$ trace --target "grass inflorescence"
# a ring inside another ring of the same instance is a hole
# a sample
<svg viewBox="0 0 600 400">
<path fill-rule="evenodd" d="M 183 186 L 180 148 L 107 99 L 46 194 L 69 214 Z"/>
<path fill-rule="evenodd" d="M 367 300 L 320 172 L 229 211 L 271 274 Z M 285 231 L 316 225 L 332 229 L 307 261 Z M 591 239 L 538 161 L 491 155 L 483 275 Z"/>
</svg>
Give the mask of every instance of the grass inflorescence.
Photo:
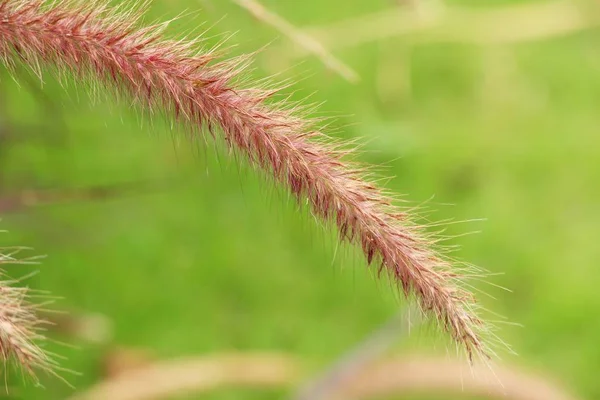
<svg viewBox="0 0 600 400">
<path fill-rule="evenodd" d="M 425 313 L 433 317 L 469 355 L 488 355 L 490 351 L 481 336 L 488 329 L 478 315 L 476 301 L 463 284 L 464 275 L 459 265 L 437 251 L 437 239 L 427 232 L 427 228 L 415 223 L 411 211 L 398 207 L 395 198 L 375 184 L 369 169 L 354 160 L 352 149 L 331 139 L 319 127 L 318 121 L 308 118 L 304 108 L 273 100 L 278 89 L 265 89 L 244 84 L 244 70 L 253 56 L 247 56 L 221 61 L 215 52 L 203 49 L 199 40 L 170 40 L 163 35 L 167 23 L 144 27 L 140 22 L 141 13 L 137 9 L 113 8 L 104 3 L 92 2 L 21 0 L 0 0 L 0 59 L 9 68 L 19 63 L 28 64 L 41 78 L 46 70 L 58 71 L 59 75 L 75 75 L 78 81 L 111 87 L 120 95 L 133 101 L 148 114 L 166 114 L 199 136 L 202 130 L 223 138 L 231 150 L 242 155 L 251 163 L 293 194 L 299 203 L 308 205 L 316 217 L 337 227 L 340 239 L 360 246 L 368 263 L 376 265 L 393 279 L 407 296 L 414 296 Z"/>
</svg>

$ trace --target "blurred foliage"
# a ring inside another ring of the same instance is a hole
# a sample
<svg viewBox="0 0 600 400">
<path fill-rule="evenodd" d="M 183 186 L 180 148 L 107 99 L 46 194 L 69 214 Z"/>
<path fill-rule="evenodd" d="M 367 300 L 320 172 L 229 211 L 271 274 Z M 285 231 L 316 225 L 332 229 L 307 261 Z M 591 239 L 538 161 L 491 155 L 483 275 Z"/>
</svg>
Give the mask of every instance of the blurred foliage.
<svg viewBox="0 0 600 400">
<path fill-rule="evenodd" d="M 151 188 L 95 201 L 71 201 L 4 213 L 2 243 L 27 245 L 48 256 L 30 285 L 61 297 L 57 308 L 104 313 L 115 322 L 113 344 L 149 349 L 160 358 L 238 349 L 291 351 L 324 366 L 374 329 L 405 303 L 386 280 L 377 280 L 355 249 L 336 245 L 334 230 L 321 227 L 305 209 L 299 209 L 285 191 L 226 152 L 221 144 L 194 138 L 159 118 L 150 121 L 147 116 L 129 109 L 129 104 L 100 96 L 91 99 L 84 88 L 68 83 L 66 92 L 50 73 L 44 77 L 43 89 L 27 70 L 18 70 L 14 79 L 2 68 L 0 85 L 0 194 L 5 195 L 34 188 L 63 188 L 144 182 Z M 450 239 L 448 244 L 462 246 L 455 255 L 498 274 L 489 280 L 512 293 L 478 281 L 474 285 L 497 299 L 480 295 L 483 306 L 525 327 L 501 326 L 500 336 L 521 355 L 504 357 L 546 371 L 588 398 L 600 398 L 600 386 L 594 372 L 600 370 L 600 299 L 599 238 L 600 124 L 600 31 L 594 30 L 559 39 L 509 46 L 428 45 L 392 38 L 335 53 L 363 78 L 354 86 L 325 70 L 317 60 L 298 61 L 281 59 L 272 51 L 287 40 L 228 1 L 158 0 L 152 3 L 148 19 L 166 20 L 188 10 L 169 30 L 172 34 L 207 31 L 207 45 L 214 44 L 234 30 L 232 54 L 253 51 L 274 40 L 272 45 L 257 55 L 253 77 L 279 73 L 278 79 L 300 79 L 292 98 L 324 102 L 318 115 L 339 116 L 333 124 L 335 137 L 360 138 L 364 144 L 361 160 L 381 167 L 386 186 L 413 204 L 426 203 L 428 220 L 472 221 L 447 227 L 447 236 L 480 230 L 476 235 Z M 266 5 L 300 26 L 325 24 L 393 6 L 391 1 L 264 1 Z M 77 349 L 53 344 L 50 349 L 66 357 L 63 365 L 82 374 L 66 378 L 80 389 L 100 379 L 103 347 L 82 344 Z M 45 389 L 19 385 L 12 393 L 17 398 L 63 399 L 73 390 L 53 378 L 43 378 Z M 434 329 L 424 328 L 399 345 L 403 348 L 446 351 L 446 342 Z M 223 392 L 202 398 L 281 398 L 282 393 Z M 18 266 L 8 272 L 19 277 L 34 268 Z M 495 0 L 491 5 L 511 4 Z"/>
</svg>

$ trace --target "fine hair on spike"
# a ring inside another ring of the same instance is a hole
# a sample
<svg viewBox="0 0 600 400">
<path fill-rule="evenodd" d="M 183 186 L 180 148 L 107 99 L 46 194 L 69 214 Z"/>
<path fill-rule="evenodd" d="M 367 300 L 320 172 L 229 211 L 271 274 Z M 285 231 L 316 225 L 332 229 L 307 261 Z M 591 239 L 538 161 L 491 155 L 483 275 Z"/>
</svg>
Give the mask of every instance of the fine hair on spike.
<svg viewBox="0 0 600 400">
<path fill-rule="evenodd" d="M 198 133 L 204 128 L 214 136 L 222 135 L 229 149 L 243 155 L 252 165 L 268 174 L 277 184 L 287 188 L 301 204 L 307 204 L 318 219 L 335 224 L 341 241 L 347 241 L 361 247 L 368 264 L 374 264 L 393 279 L 406 296 L 414 296 L 424 313 L 434 318 L 466 352 L 470 359 L 475 355 L 488 357 L 491 352 L 482 337 L 488 330 L 478 315 L 475 297 L 468 291 L 459 265 L 436 250 L 436 240 L 421 226 L 412 222 L 412 211 L 398 208 L 393 198 L 375 184 L 367 169 L 353 160 L 353 152 L 325 135 L 316 125 L 318 121 L 308 119 L 295 108 L 271 100 L 278 90 L 241 86 L 244 75 L 242 71 L 252 57 L 242 57 L 224 61 L 217 60 L 214 51 L 203 51 L 195 41 L 170 40 L 164 37 L 162 26 L 144 27 L 139 23 L 139 12 L 121 7 L 117 9 L 95 1 L 0 0 L 0 61 L 9 67 L 22 62 L 41 76 L 45 69 L 58 71 L 59 75 L 74 75 L 78 82 L 98 83 L 116 90 L 119 95 L 133 101 L 149 114 L 155 113 L 169 115 L 189 130 Z"/>
</svg>

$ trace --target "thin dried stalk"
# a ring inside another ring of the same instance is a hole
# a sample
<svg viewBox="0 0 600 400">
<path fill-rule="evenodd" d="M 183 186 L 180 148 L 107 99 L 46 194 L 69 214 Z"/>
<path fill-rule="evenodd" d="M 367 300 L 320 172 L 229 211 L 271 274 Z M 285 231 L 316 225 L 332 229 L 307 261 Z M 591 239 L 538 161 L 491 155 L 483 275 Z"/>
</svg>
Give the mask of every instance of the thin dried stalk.
<svg viewBox="0 0 600 400">
<path fill-rule="evenodd" d="M 364 168 L 349 159 L 350 151 L 335 143 L 298 112 L 269 101 L 277 91 L 239 86 L 241 68 L 248 58 L 216 63 L 214 53 L 195 49 L 197 43 L 168 40 L 161 34 L 165 26 L 139 27 L 134 11 L 115 10 L 93 1 L 88 4 L 56 1 L 50 5 L 38 0 L 0 0 L 0 58 L 7 66 L 21 60 L 41 75 L 43 70 L 54 67 L 61 73 L 74 74 L 78 79 L 113 87 L 120 93 L 132 99 L 145 110 L 170 115 L 194 132 L 205 126 L 214 134 L 219 130 L 230 148 L 244 155 L 252 164 L 266 172 L 273 180 L 288 188 L 300 204 L 308 204 L 316 217 L 336 225 L 341 239 L 360 245 L 369 264 L 376 262 L 400 285 L 407 296 L 415 295 L 424 311 L 434 316 L 468 354 L 488 354 L 481 336 L 484 326 L 476 313 L 473 295 L 461 287 L 458 267 L 434 251 L 435 240 L 428 236 L 421 226 L 411 223 L 409 214 L 393 205 L 393 200 L 372 182 Z"/>
<path fill-rule="evenodd" d="M 461 361 L 447 358 L 412 355 L 385 360 L 366 366 L 348 379 L 341 382 L 329 393 L 328 399 L 343 400 L 353 400 L 395 397 L 402 398 L 413 395 L 438 395 L 441 399 L 452 395 L 494 400 L 581 400 L 561 386 L 556 380 L 527 370 L 517 365 L 498 366 L 493 373 L 485 366 L 477 365 L 470 369 Z M 127 372 L 99 383 L 84 392 L 73 396 L 69 400 L 152 400 L 167 399 L 182 395 L 198 395 L 224 388 L 268 389 L 293 387 L 306 375 L 302 360 L 286 354 L 234 353 L 222 355 L 204 356 L 159 362 Z"/>
<path fill-rule="evenodd" d="M 297 28 L 284 18 L 269 10 L 262 4 L 256 0 L 232 0 L 237 4 L 248 11 L 257 19 L 273 27 L 283 34 L 295 43 L 320 59 L 325 66 L 338 74 L 350 83 L 357 83 L 360 79 L 357 72 L 337 58 L 325 47 L 320 42 L 310 35 Z"/>
<path fill-rule="evenodd" d="M 410 310 L 407 314 L 404 310 L 374 331 L 362 342 L 345 353 L 331 366 L 325 371 L 319 374 L 312 380 L 301 386 L 298 391 L 291 396 L 291 400 L 320 400 L 329 399 L 350 381 L 354 379 L 387 353 L 399 337 L 410 333 L 410 328 L 412 324 L 410 320 Z"/>
<path fill-rule="evenodd" d="M 380 12 L 349 19 L 320 27 L 308 27 L 302 28 L 310 35 L 314 37 L 330 50 L 336 50 L 355 47 L 364 44 L 391 38 L 407 37 L 414 41 L 424 43 L 454 42 L 481 45 L 506 45 L 551 39 L 577 33 L 597 27 L 600 23 L 599 16 L 579 7 L 577 3 L 569 0 L 553 0 L 542 2 L 529 2 L 474 11 L 463 7 L 437 7 L 433 4 L 421 8 L 403 9 L 396 7 Z M 300 57 L 308 54 L 305 49 L 297 48 L 295 56 Z"/>
<path fill-rule="evenodd" d="M 207 392 L 216 389 L 234 386 L 262 389 L 282 387 L 299 380 L 301 371 L 300 364 L 295 359 L 284 354 L 272 353 L 262 353 L 240 354 L 233 353 L 202 357 L 189 357 L 176 360 L 158 362 L 126 372 L 99 383 L 84 392 L 73 395 L 69 400 L 156 400 Z"/>
<path fill-rule="evenodd" d="M 478 365 L 468 367 L 459 361 L 447 358 L 412 355 L 384 361 L 372 366 L 361 375 L 357 375 L 345 383 L 330 400 L 354 400 L 380 398 L 385 398 L 396 395 L 409 396 L 413 394 L 427 393 L 445 398 L 450 394 L 463 395 L 467 394 L 470 398 L 477 398 L 493 400 L 578 400 L 579 398 L 561 386 L 557 380 L 534 372 L 517 365 L 496 365 L 493 371 L 486 366 Z"/>
</svg>

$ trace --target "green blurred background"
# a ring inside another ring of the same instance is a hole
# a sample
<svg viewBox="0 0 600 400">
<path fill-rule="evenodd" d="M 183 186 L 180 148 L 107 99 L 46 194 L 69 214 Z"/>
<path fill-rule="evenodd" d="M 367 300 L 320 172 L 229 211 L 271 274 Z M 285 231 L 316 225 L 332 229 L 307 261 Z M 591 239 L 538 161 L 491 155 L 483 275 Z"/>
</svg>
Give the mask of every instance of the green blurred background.
<svg viewBox="0 0 600 400">
<path fill-rule="evenodd" d="M 61 364 L 82 374 L 64 376 L 80 390 L 101 379 L 104 354 L 114 346 L 144 349 L 158 359 L 239 350 L 287 351 L 306 358 L 318 372 L 407 305 L 386 280 L 378 280 L 355 249 L 343 245 L 336 251 L 336 232 L 319 224 L 269 179 L 228 154 L 220 142 L 197 140 L 159 117 L 152 121 L 125 102 L 100 95 L 90 97 L 86 87 L 68 83 L 66 92 L 50 72 L 44 78 L 44 85 L 24 69 L 18 69 L 13 79 L 3 67 L 0 71 L 0 198 L 34 189 L 66 191 L 89 186 L 126 185 L 104 198 L 90 201 L 56 201 L 44 206 L 8 207 L 3 212 L 1 245 L 27 245 L 48 256 L 39 267 L 15 266 L 6 271 L 15 278 L 37 268 L 41 271 L 26 283 L 62 298 L 54 306 L 75 313 L 102 313 L 112 322 L 113 333 L 109 343 L 92 345 L 57 336 L 77 348 L 51 344 L 52 350 L 67 358 Z M 153 0 L 146 20 L 165 20 L 184 13 L 167 31 L 173 35 L 207 30 L 207 47 L 236 32 L 228 42 L 232 54 L 254 51 L 271 42 L 256 58 L 251 76 L 300 80 L 286 92 L 321 104 L 318 116 L 334 116 L 332 135 L 364 142 L 360 159 L 381 168 L 385 186 L 415 205 L 426 202 L 428 220 L 471 221 L 449 226 L 445 234 L 479 233 L 449 240 L 448 244 L 461 246 L 454 255 L 497 274 L 488 280 L 513 292 L 479 282 L 473 284 L 495 298 L 479 295 L 483 306 L 523 326 L 500 325 L 499 336 L 520 354 L 516 357 L 501 351 L 504 360 L 544 371 L 584 398 L 600 399 L 600 365 L 600 245 L 600 160 L 600 30 L 590 29 L 562 37 L 525 43 L 479 45 L 432 42 L 410 35 L 386 38 L 332 52 L 359 73 L 361 82 L 352 85 L 325 68 L 316 58 L 290 58 L 290 41 L 228 0 Z M 298 26 L 320 26 L 397 7 L 391 0 L 264 0 L 264 4 Z M 398 351 L 446 352 L 448 346 L 443 334 L 427 327 L 399 340 Z M 42 377 L 45 390 L 15 382 L 12 396 L 25 399 L 63 399 L 74 391 L 55 379 Z M 264 392 L 223 390 L 191 399 L 282 398 L 286 391 Z M 523 2 L 513 1 L 461 2 L 447 0 L 448 5 L 468 4 L 479 11 Z M 586 17 L 600 16 L 583 0 Z"/>
</svg>

